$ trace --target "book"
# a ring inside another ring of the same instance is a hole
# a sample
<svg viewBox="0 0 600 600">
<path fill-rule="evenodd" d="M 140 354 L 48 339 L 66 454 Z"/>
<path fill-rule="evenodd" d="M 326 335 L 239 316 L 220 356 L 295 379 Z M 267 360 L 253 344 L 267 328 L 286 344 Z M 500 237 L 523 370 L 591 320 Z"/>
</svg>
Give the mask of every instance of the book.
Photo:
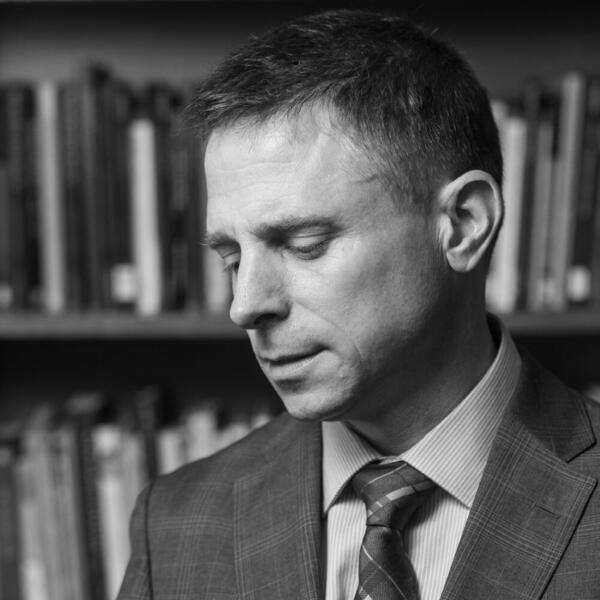
<svg viewBox="0 0 600 600">
<path fill-rule="evenodd" d="M 506 313 L 516 309 L 519 290 L 519 245 L 521 238 L 523 199 L 523 181 L 525 166 L 525 154 L 527 135 L 527 122 L 520 108 L 514 104 L 502 124 L 501 140 L 505 166 L 505 176 L 503 190 L 505 209 L 504 223 L 499 235 L 492 261 L 492 281 L 488 283 L 488 289 L 486 296 L 488 303 L 493 310 Z"/>
<path fill-rule="evenodd" d="M 549 263 L 551 292 L 548 299 L 549 308 L 556 310 L 563 310 L 567 308 L 569 293 L 568 287 L 569 271 L 573 256 L 579 179 L 579 170 L 581 157 L 586 100 L 587 78 L 582 72 L 571 72 L 564 75 L 561 81 L 558 158 L 555 202 L 552 214 L 552 243 L 550 249 Z"/>
<path fill-rule="evenodd" d="M 61 180 L 64 200 L 64 226 L 66 297 L 67 310 L 71 312 L 82 311 L 91 305 L 87 250 L 85 231 L 86 226 L 84 206 L 82 202 L 84 181 L 83 166 L 82 115 L 82 91 L 78 81 L 66 81 L 59 87 L 59 125 L 61 162 L 63 169 Z"/>
<path fill-rule="evenodd" d="M 38 236 L 38 217 L 36 191 L 34 122 L 35 110 L 33 88 L 27 84 L 12 82 L 5 86 L 4 95 L 6 120 L 7 173 L 9 201 L 9 236 L 12 302 L 13 307 L 18 310 L 39 309 L 40 284 Z"/>
<path fill-rule="evenodd" d="M 21 600 L 50 600 L 50 584 L 48 580 L 48 571 L 44 561 L 43 542 L 45 522 L 42 517 L 39 499 L 36 493 L 36 486 L 35 459 L 28 451 L 24 451 L 19 456 L 16 468 L 17 485 L 19 501 L 17 519 L 18 523 L 20 555 L 19 575 L 20 579 Z"/>
<path fill-rule="evenodd" d="M 106 239 L 106 254 L 110 308 L 127 311 L 133 310 L 137 294 L 131 230 L 132 224 L 128 159 L 128 131 L 133 111 L 133 94 L 128 85 L 114 79 L 110 79 L 105 89 L 105 121 L 106 143 L 104 148 L 109 187 L 106 199 L 107 216 Z"/>
<path fill-rule="evenodd" d="M 107 592 L 102 545 L 102 534 L 99 502 L 97 490 L 98 465 L 95 459 L 93 436 L 94 427 L 103 420 L 103 414 L 106 409 L 106 399 L 101 392 L 92 391 L 73 394 L 67 399 L 63 407 L 64 418 L 68 419 L 73 428 L 75 439 L 75 448 L 78 501 L 81 510 L 83 527 L 82 535 L 83 543 L 83 557 L 89 573 L 89 585 L 85 597 L 91 600 L 106 600 Z"/>
<path fill-rule="evenodd" d="M 530 78 L 524 83 L 522 92 L 523 102 L 523 115 L 526 121 L 525 152 L 522 176 L 520 230 L 518 253 L 518 278 L 517 297 L 515 303 L 515 308 L 521 309 L 526 307 L 528 303 L 529 270 L 531 263 L 532 245 L 533 241 L 532 237 L 533 229 L 540 225 L 534 219 L 536 184 L 538 180 L 537 170 L 539 165 L 538 146 L 540 139 L 540 129 L 543 125 L 541 118 L 543 99 L 545 92 L 543 84 L 536 78 Z"/>
<path fill-rule="evenodd" d="M 219 430 L 218 410 L 219 404 L 217 400 L 211 399 L 207 399 L 194 402 L 185 408 L 182 416 L 184 444 L 186 456 L 186 462 L 190 462 L 211 455 L 219 449 Z"/>
<path fill-rule="evenodd" d="M 20 559 L 20 538 L 18 530 L 18 504 L 16 470 L 16 460 L 17 446 L 16 439 L 1 437 L 0 442 L 0 538 L 1 542 L 0 547 L 0 598 L 19 600 L 21 594 L 20 589 L 21 582 L 19 577 Z"/>
<path fill-rule="evenodd" d="M 119 427 L 116 423 L 102 423 L 95 426 L 92 433 L 95 460 L 97 465 L 97 476 L 96 480 L 99 510 L 103 565 L 106 581 L 107 600 L 111 600 L 116 597 L 125 572 L 130 552 L 130 546 L 128 536 L 129 508 L 124 489 L 125 474 L 121 457 L 121 433 Z"/>
<path fill-rule="evenodd" d="M 44 572 L 44 580 L 47 587 L 47 595 L 50 600 L 61 600 L 66 597 L 65 582 L 63 578 L 63 569 L 57 515 L 57 508 L 54 491 L 52 457 L 49 438 L 56 419 L 56 409 L 46 402 L 36 406 L 27 423 L 23 433 L 23 444 L 24 450 L 31 462 L 30 467 L 32 494 L 36 507 L 40 536 L 41 560 Z"/>
<path fill-rule="evenodd" d="M 41 270 L 41 303 L 44 310 L 52 314 L 61 314 L 66 308 L 67 303 L 66 282 L 66 257 L 64 223 L 65 223 L 63 188 L 61 179 L 62 171 L 59 137 L 59 88 L 57 82 L 45 80 L 38 83 L 36 87 L 37 141 L 37 175 L 39 211 Z"/>
<path fill-rule="evenodd" d="M 595 228 L 596 214 L 598 210 L 597 192 L 600 149 L 600 78 L 590 78 L 587 87 L 587 93 L 580 154 L 574 235 L 573 251 L 567 279 L 567 290 L 568 300 L 571 305 L 582 306 L 590 304 L 592 300 L 592 283 Z"/>
<path fill-rule="evenodd" d="M 56 522 L 57 539 L 55 541 L 61 580 L 63 588 L 62 592 L 64 600 L 78 600 L 85 597 L 92 584 L 89 576 L 88 567 L 84 560 L 85 546 L 83 535 L 85 528 L 84 517 L 79 500 L 81 496 L 79 486 L 77 467 L 77 447 L 75 431 L 70 422 L 59 419 L 48 434 L 48 448 L 52 473 L 52 497 Z"/>
<path fill-rule="evenodd" d="M 107 241 L 107 208 L 108 198 L 113 190 L 112 186 L 113 178 L 106 155 L 114 149 L 107 147 L 107 89 L 110 84 L 110 74 L 104 66 L 94 63 L 84 65 L 77 79 L 79 85 L 81 118 L 80 123 L 82 162 L 82 176 L 81 195 L 83 222 L 84 267 L 87 275 L 86 308 L 93 310 L 107 309 L 111 306 L 110 293 L 110 273 L 106 255 Z"/>
<path fill-rule="evenodd" d="M 13 290 L 11 254 L 11 229 L 10 196 L 8 166 L 8 145 L 7 140 L 8 132 L 7 97 L 6 90 L 0 86 L 0 313 L 10 310 L 13 306 L 14 295 Z"/>
<path fill-rule="evenodd" d="M 132 120 L 129 130 L 131 198 L 132 206 L 133 252 L 137 283 L 136 310 L 140 315 L 149 316 L 158 314 L 162 308 L 163 288 L 163 275 L 161 267 L 161 238 L 158 220 L 158 211 L 159 193 L 157 175 L 155 170 L 156 154 L 156 133 L 154 124 L 149 116 L 142 111 Z"/>
<path fill-rule="evenodd" d="M 554 186 L 557 158 L 558 104 L 552 97 L 548 96 L 542 99 L 542 105 L 537 134 L 532 222 L 529 232 L 530 240 L 527 276 L 526 309 L 532 311 L 540 311 L 545 309 L 547 304 L 547 282 L 549 275 L 549 267 L 548 262 L 552 240 L 551 233 Z"/>
</svg>

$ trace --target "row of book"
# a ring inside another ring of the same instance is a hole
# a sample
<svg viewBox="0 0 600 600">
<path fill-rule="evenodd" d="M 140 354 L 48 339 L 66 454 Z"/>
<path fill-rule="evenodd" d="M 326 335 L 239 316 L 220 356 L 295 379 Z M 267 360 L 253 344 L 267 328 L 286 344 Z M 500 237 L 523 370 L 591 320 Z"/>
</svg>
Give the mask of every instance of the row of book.
<svg viewBox="0 0 600 600">
<path fill-rule="evenodd" d="M 561 311 L 576 307 L 600 307 L 600 77 L 575 71 L 566 73 L 555 82 L 543 82 L 532 78 L 524 84 L 521 98 L 511 100 L 495 99 L 492 103 L 499 130 L 505 162 L 504 194 L 506 210 L 506 218 L 492 261 L 487 290 L 488 305 L 499 312 L 509 312 L 517 310 L 538 311 Z"/>
<path fill-rule="evenodd" d="M 196 135 L 182 123 L 181 113 L 190 96 L 192 87 L 150 82 L 137 86 L 119 80 L 104 65 L 88 64 L 66 81 L 6 82 L 0 86 L 0 311 L 38 310 L 46 312 L 127 310 L 150 316 L 162 311 L 195 309 L 218 313 L 228 309 L 231 287 L 218 259 L 203 245 L 205 198 L 202 149 Z"/>
<path fill-rule="evenodd" d="M 211 313 L 226 312 L 231 298 L 230 284 L 218 258 L 203 245 L 206 196 L 200 142 L 191 130 L 182 123 L 181 116 L 194 87 L 154 82 L 136 86 L 118 79 L 103 65 L 89 64 L 67 81 L 8 82 L 0 86 L 0 311 L 38 310 L 54 314 L 76 311 L 128 310 L 143 315 L 155 315 L 164 311 L 196 309 Z M 600 93 L 600 78 L 572 71 L 556 82 L 526 81 L 520 99 L 493 99 L 505 161 L 506 219 L 491 266 L 487 296 L 489 307 L 498 312 L 564 310 L 573 305 L 600 305 Z"/>
<path fill-rule="evenodd" d="M 147 482 L 190 461 L 207 456 L 239 439 L 271 418 L 274 411 L 268 404 L 252 402 L 253 410 L 224 410 L 229 404 L 209 399 L 191 403 L 176 414 L 167 415 L 163 391 L 151 386 L 136 391 L 116 408 L 101 392 L 76 393 L 60 405 L 45 403 L 37 405 L 21 427 L 4 430 L 0 442 L 0 597 L 13 600 L 111 600 L 116 597 L 130 552 L 128 524 L 137 496 Z"/>
</svg>

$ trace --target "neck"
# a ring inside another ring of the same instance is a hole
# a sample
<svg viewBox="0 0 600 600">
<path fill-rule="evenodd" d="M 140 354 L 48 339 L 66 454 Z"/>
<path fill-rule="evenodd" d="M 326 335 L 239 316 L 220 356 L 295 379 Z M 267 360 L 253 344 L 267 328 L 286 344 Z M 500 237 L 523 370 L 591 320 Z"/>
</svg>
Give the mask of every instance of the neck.
<svg viewBox="0 0 600 600">
<path fill-rule="evenodd" d="M 346 424 L 363 437 L 376 449 L 385 455 L 397 455 L 409 449 L 449 414 L 468 394 L 477 384 L 485 374 L 495 357 L 496 347 L 488 326 L 485 314 L 482 310 L 481 318 L 477 323 L 470 322 L 471 326 L 457 331 L 454 340 L 446 344 L 436 358 L 421 367 L 421 375 L 411 388 L 399 391 L 397 397 L 384 404 L 385 408 L 377 420 L 354 420 Z"/>
</svg>

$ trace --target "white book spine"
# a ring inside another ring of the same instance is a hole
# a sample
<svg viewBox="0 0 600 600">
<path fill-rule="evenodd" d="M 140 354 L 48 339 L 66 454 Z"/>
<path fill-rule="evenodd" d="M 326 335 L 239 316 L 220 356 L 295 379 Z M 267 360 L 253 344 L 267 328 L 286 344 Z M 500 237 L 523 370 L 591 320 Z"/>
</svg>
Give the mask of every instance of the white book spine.
<svg viewBox="0 0 600 600">
<path fill-rule="evenodd" d="M 157 435 L 158 463 L 159 474 L 164 474 L 175 470 L 184 464 L 186 460 L 183 444 L 183 438 L 181 428 L 176 426 L 171 427 L 164 427 L 159 430 Z"/>
<path fill-rule="evenodd" d="M 156 143 L 154 125 L 149 119 L 140 118 L 133 121 L 129 129 L 131 173 L 132 225 L 133 253 L 137 276 L 137 312 L 145 317 L 158 314 L 161 309 L 162 298 L 161 247 L 158 218 L 158 197 L 156 163 Z"/>
<path fill-rule="evenodd" d="M 96 425 L 93 432 L 94 451 L 98 467 L 97 484 L 102 540 L 103 561 L 106 578 L 107 600 L 111 600 L 116 597 L 125 571 L 130 551 L 128 536 L 128 521 L 129 517 L 126 507 L 123 488 L 123 476 L 120 457 L 121 447 L 119 429 L 115 424 Z"/>
<path fill-rule="evenodd" d="M 34 460 L 30 453 L 26 452 L 19 459 L 17 465 L 17 475 L 19 498 L 18 506 L 19 532 L 21 553 L 20 570 L 20 576 L 22 600 L 50 600 L 48 578 L 42 550 L 42 523 L 39 500 L 36 496 L 35 483 Z"/>
<path fill-rule="evenodd" d="M 64 200 L 60 177 L 62 171 L 58 129 L 58 84 L 52 81 L 41 81 L 37 87 L 37 110 L 38 116 L 37 139 L 38 156 L 36 161 L 38 170 L 38 197 L 40 217 L 39 222 L 42 284 L 42 300 L 44 308 L 50 313 L 62 313 L 66 307 L 66 264 L 64 218 Z"/>
<path fill-rule="evenodd" d="M 519 282 L 519 248 L 521 232 L 523 192 L 523 182 L 525 163 L 525 153 L 527 130 L 526 120 L 520 116 L 511 116 L 506 120 L 505 129 L 505 145 L 504 150 L 505 172 L 504 191 L 505 215 L 503 227 L 499 235 L 495 252 L 494 277 L 496 278 L 493 294 L 488 294 L 488 301 L 493 309 L 499 312 L 512 312 L 516 307 Z"/>
<path fill-rule="evenodd" d="M 216 412 L 211 403 L 208 403 L 204 406 L 194 407 L 187 412 L 184 419 L 184 433 L 186 457 L 186 462 L 188 462 L 209 456 L 219 448 L 218 433 L 218 424 Z"/>
</svg>

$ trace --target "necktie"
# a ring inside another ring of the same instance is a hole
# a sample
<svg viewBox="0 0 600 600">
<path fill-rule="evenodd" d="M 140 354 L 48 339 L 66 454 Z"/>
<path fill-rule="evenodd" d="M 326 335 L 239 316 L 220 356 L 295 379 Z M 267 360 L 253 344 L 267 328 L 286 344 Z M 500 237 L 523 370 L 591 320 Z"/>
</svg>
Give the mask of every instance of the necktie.
<svg viewBox="0 0 600 600">
<path fill-rule="evenodd" d="M 406 551 L 402 536 L 403 529 L 415 512 L 429 496 L 433 492 L 435 484 L 421 473 L 405 462 L 390 464 L 369 464 L 358 472 L 352 479 L 352 485 L 357 493 L 365 503 L 367 510 L 367 525 L 360 552 L 359 569 L 359 584 L 354 600 L 419 600 L 419 589 L 415 573 Z"/>
</svg>

